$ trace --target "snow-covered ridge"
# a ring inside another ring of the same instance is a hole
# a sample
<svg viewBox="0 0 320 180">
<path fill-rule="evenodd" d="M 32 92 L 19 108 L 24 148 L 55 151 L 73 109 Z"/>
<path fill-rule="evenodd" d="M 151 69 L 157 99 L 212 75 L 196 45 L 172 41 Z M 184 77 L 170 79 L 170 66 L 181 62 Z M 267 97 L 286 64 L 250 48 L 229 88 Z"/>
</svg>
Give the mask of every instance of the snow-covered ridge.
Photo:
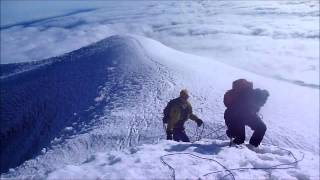
<svg viewBox="0 0 320 180">
<path fill-rule="evenodd" d="M 207 138 L 214 138 L 225 133 L 224 129 L 214 134 L 209 133 L 215 129 L 224 125 L 223 114 L 225 108 L 222 102 L 223 93 L 229 89 L 233 80 L 240 78 L 246 78 L 254 82 L 255 87 L 267 89 L 271 95 L 266 105 L 262 110 L 265 122 L 268 128 L 264 142 L 304 150 L 313 153 L 319 153 L 319 90 L 300 86 L 264 77 L 222 64 L 212 60 L 176 51 L 154 40 L 138 36 L 113 36 L 89 46 L 56 58 L 52 58 L 47 64 L 1 79 L 1 117 L 1 142 L 7 146 L 1 151 L 8 155 L 2 158 L 1 162 L 11 162 L 8 166 L 14 167 L 25 160 L 30 159 L 17 168 L 6 173 L 4 177 L 23 178 L 27 177 L 40 178 L 46 178 L 49 173 L 62 168 L 66 165 L 78 165 L 83 163 L 98 152 L 106 152 L 147 143 L 156 143 L 164 137 L 161 120 L 161 113 L 168 100 L 178 95 L 179 89 L 186 88 L 192 93 L 190 100 L 196 114 L 204 120 L 206 127 L 204 134 L 209 134 Z M 194 123 L 190 122 L 187 126 L 187 134 L 192 135 L 196 128 Z"/>
<path fill-rule="evenodd" d="M 155 93 L 152 89 L 158 87 L 152 84 L 158 81 L 154 76 L 158 75 L 148 61 L 143 61 L 146 57 L 134 38 L 114 36 L 107 39 L 60 57 L 53 58 L 34 65 L 30 64 L 26 70 L 8 76 L 1 79 L 1 151 L 1 172 L 5 171 L 10 167 L 14 167 L 26 160 L 34 157 L 39 154 L 42 149 L 67 137 L 74 134 L 79 135 L 97 127 L 102 128 L 103 132 L 85 137 L 85 142 L 79 142 L 81 147 L 90 151 L 92 147 L 83 147 L 88 143 L 92 143 L 98 149 L 117 147 L 121 148 L 135 143 L 130 138 L 146 138 L 140 133 L 138 137 L 128 134 L 128 129 L 120 127 L 134 128 L 129 119 L 136 118 L 135 123 L 145 123 L 150 126 L 145 120 L 139 120 L 139 114 L 134 113 L 130 114 L 130 109 L 133 105 L 137 105 L 147 94 L 140 94 L 147 89 Z M 103 140 L 110 147 L 99 147 Z M 140 107 L 144 111 L 148 111 L 147 103 Z M 94 143 L 92 139 L 98 138 L 100 142 Z M 110 129 L 109 133 L 100 126 Z M 5 70 L 6 66 L 1 68 Z"/>
</svg>

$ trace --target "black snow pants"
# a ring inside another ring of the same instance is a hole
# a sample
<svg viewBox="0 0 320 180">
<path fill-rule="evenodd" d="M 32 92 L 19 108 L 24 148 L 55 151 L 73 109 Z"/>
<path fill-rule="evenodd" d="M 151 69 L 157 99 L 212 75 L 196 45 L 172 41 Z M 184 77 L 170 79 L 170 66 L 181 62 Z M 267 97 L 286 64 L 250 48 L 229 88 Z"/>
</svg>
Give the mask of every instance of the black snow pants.
<svg viewBox="0 0 320 180">
<path fill-rule="evenodd" d="M 226 133 L 229 138 L 236 138 L 232 141 L 237 144 L 240 144 L 244 143 L 245 139 L 245 127 L 246 125 L 250 127 L 254 132 L 249 142 L 252 145 L 256 147 L 259 146 L 263 138 L 266 131 L 266 126 L 259 116 L 255 114 L 253 115 L 244 114 L 236 113 L 233 111 L 229 109 L 227 109 L 224 114 L 225 122 L 228 128 Z"/>
<path fill-rule="evenodd" d="M 190 142 L 189 137 L 187 136 L 185 131 L 184 128 L 178 127 L 180 128 L 174 128 L 173 131 L 173 140 L 175 141 Z"/>
</svg>

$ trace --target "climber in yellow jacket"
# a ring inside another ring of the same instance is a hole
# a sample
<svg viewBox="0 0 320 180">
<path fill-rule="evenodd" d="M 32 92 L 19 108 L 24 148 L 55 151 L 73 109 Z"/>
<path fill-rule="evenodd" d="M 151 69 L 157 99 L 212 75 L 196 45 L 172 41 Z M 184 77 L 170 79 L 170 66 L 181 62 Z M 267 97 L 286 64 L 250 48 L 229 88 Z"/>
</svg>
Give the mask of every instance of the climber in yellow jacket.
<svg viewBox="0 0 320 180">
<path fill-rule="evenodd" d="M 188 100 L 189 96 L 188 91 L 184 89 L 185 90 L 181 90 L 180 95 L 179 97 L 174 99 L 169 102 L 164 110 L 163 124 L 167 124 L 166 132 L 168 141 L 173 139 L 173 140 L 177 141 L 190 142 L 189 138 L 188 137 L 185 132 L 184 123 L 189 119 L 194 120 L 197 124 L 199 128 L 203 123 L 203 121 L 193 114 L 192 109 L 192 107 Z"/>
</svg>

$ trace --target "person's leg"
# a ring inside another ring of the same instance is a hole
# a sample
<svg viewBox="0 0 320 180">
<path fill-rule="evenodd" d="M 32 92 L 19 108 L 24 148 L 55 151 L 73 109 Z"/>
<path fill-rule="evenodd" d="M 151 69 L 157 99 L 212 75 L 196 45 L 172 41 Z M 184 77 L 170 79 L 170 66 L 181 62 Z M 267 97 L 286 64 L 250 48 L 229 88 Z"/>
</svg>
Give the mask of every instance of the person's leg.
<svg viewBox="0 0 320 180">
<path fill-rule="evenodd" d="M 265 123 L 257 116 L 255 117 L 253 117 L 247 120 L 249 121 L 246 123 L 254 132 L 251 138 L 250 139 L 249 143 L 254 146 L 257 147 L 259 146 L 265 134 L 267 128 L 266 127 Z"/>
<path fill-rule="evenodd" d="M 236 136 L 234 128 L 236 125 L 235 126 L 236 119 L 231 115 L 233 115 L 231 110 L 227 109 L 226 109 L 224 114 L 225 124 L 227 127 L 226 134 L 231 140 L 231 138 L 235 138 Z"/>
<path fill-rule="evenodd" d="M 239 118 L 239 116 L 230 110 L 227 109 L 224 114 L 225 123 L 227 127 L 226 135 L 232 140 L 232 138 L 236 138 L 232 141 L 237 144 L 241 144 L 244 143 L 245 139 L 245 127 L 242 118 Z"/>
<path fill-rule="evenodd" d="M 235 140 L 234 138 L 233 143 L 237 144 L 241 144 L 244 143 L 245 139 L 245 126 L 241 123 L 237 123 L 239 124 L 235 124 L 237 125 L 233 127 L 234 134 L 235 136 Z"/>
<path fill-rule="evenodd" d="M 172 136 L 173 136 L 172 130 L 167 130 L 166 132 L 167 136 L 167 140 L 172 140 Z"/>
<path fill-rule="evenodd" d="M 180 142 L 180 134 L 178 129 L 173 129 L 173 140 L 178 142 L 179 140 Z"/>
<path fill-rule="evenodd" d="M 180 128 L 178 129 L 174 129 L 173 134 L 173 139 L 176 141 L 180 141 L 180 140 L 184 142 L 190 142 L 190 141 L 184 130 L 185 129 L 180 129 Z"/>
<path fill-rule="evenodd" d="M 181 133 L 180 136 L 181 141 L 186 142 L 190 142 L 190 140 L 188 136 L 186 134 L 185 130 L 183 130 L 179 133 Z"/>
</svg>

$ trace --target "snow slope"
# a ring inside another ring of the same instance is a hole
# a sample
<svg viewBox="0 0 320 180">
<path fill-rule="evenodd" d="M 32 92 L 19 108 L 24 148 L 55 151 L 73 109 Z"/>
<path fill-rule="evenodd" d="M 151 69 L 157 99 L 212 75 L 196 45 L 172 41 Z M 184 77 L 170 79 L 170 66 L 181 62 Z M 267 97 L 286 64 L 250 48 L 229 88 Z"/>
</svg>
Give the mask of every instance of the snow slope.
<svg viewBox="0 0 320 180">
<path fill-rule="evenodd" d="M 319 179 L 319 166 L 313 166 L 320 160 L 311 153 L 298 151 L 294 149 L 291 152 L 274 146 L 262 145 L 258 151 L 252 151 L 244 146 L 239 148 L 229 147 L 227 142 L 216 140 L 203 140 L 194 144 L 186 143 L 179 143 L 172 141 L 166 141 L 164 140 L 155 145 L 145 145 L 123 151 L 114 151 L 107 153 L 98 153 L 92 156 L 80 165 L 69 165 L 63 168 L 53 171 L 48 174 L 48 179 L 63 179 L 66 177 L 71 177 L 77 179 L 156 179 L 208 179 L 232 179 L 232 177 L 225 168 L 232 169 L 243 168 L 243 171 L 235 170 L 231 171 L 235 179 Z M 244 168 L 269 168 L 267 167 L 280 168 L 284 169 L 259 169 L 253 170 Z M 304 159 L 297 165 L 290 163 Z M 289 153 L 293 152 L 294 156 Z"/>
<path fill-rule="evenodd" d="M 22 178 L 44 178 L 60 176 L 66 166 L 71 170 L 70 179 L 72 175 L 72 167 L 83 164 L 80 168 L 85 167 L 90 157 L 96 157 L 98 152 L 108 152 L 147 143 L 156 143 L 164 137 L 161 121 L 161 112 L 168 101 L 177 96 L 180 89 L 187 88 L 191 94 L 190 100 L 197 115 L 203 119 L 206 125 L 204 134 L 213 139 L 224 134 L 225 129 L 221 129 L 216 134 L 212 134 L 213 130 L 224 126 L 223 113 L 225 108 L 222 102 L 223 93 L 229 89 L 233 80 L 240 78 L 246 78 L 252 81 L 256 87 L 267 89 L 271 95 L 266 105 L 262 110 L 263 118 L 268 128 L 264 142 L 289 148 L 305 151 L 311 155 L 307 157 L 319 159 L 319 90 L 269 78 L 251 73 L 205 58 L 184 53 L 169 48 L 154 40 L 138 36 L 114 36 L 59 57 L 44 60 L 43 65 L 15 65 L 23 71 L 12 67 L 8 68 L 2 76 L 1 83 L 1 135 L 2 159 L 1 163 L 8 164 L 7 168 L 23 164 L 3 174 L 3 177 Z M 293 171 L 290 176 L 298 176 L 306 167 L 312 166 L 310 176 L 315 175 L 319 165 L 318 160 L 308 160 L 299 172 Z M 187 125 L 187 134 L 193 134 L 197 127 L 190 121 Z M 244 157 L 250 157 L 255 155 L 244 152 Z M 247 135 L 252 134 L 248 128 Z M 8 66 L 2 65 L 3 70 Z M 227 138 L 222 136 L 222 141 Z"/>
</svg>

